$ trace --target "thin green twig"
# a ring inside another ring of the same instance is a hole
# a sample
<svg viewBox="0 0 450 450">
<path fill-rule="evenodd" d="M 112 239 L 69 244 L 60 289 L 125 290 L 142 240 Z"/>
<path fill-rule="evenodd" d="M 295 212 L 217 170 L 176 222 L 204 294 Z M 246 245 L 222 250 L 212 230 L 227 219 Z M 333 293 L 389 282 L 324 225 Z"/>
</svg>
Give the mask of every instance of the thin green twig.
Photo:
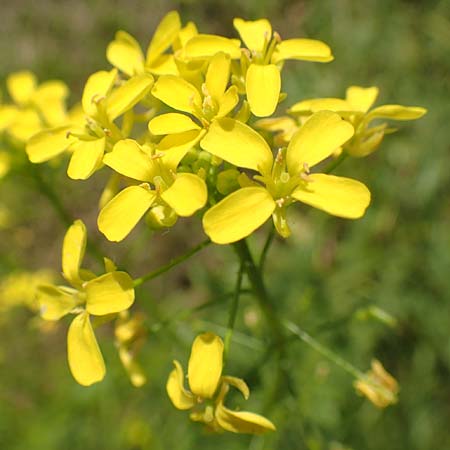
<svg viewBox="0 0 450 450">
<path fill-rule="evenodd" d="M 161 275 L 165 273 L 174 267 L 188 259 L 200 251 L 204 248 L 211 244 L 211 241 L 208 239 L 194 247 L 184 254 L 171 260 L 170 262 L 163 266 L 139 278 L 134 280 L 134 286 L 136 287 Z"/>
<path fill-rule="evenodd" d="M 272 225 L 263 248 L 259 261 L 259 269 L 261 273 L 263 273 L 265 264 L 267 258 L 268 252 L 274 239 L 275 235 L 275 228 L 272 223 Z"/>
</svg>

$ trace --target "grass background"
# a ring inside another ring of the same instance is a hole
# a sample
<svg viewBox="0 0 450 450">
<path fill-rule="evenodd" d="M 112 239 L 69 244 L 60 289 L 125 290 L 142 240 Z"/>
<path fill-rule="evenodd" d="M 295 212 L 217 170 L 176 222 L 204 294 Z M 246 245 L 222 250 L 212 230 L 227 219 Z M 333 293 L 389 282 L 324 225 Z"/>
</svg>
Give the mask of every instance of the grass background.
<svg viewBox="0 0 450 450">
<path fill-rule="evenodd" d="M 287 241 L 277 240 L 267 263 L 267 282 L 281 312 L 365 371 L 375 355 L 401 383 L 400 404 L 381 411 L 354 394 L 350 377 L 299 342 L 290 345 L 288 368 L 296 391 L 275 397 L 264 412 L 278 425 L 278 432 L 264 437 L 211 435 L 188 421 L 187 415 L 172 408 L 163 389 L 174 357 L 186 364 L 191 340 L 197 332 L 210 328 L 222 335 L 227 321 L 228 302 L 220 300 L 232 287 L 237 268 L 231 249 L 209 248 L 166 276 L 139 288 L 137 308 L 145 313 L 151 326 L 170 319 L 163 328 L 154 327 L 143 350 L 142 361 L 150 382 L 139 391 L 129 384 L 117 357 L 108 328 L 99 337 L 109 372 L 104 382 L 88 389 L 77 386 L 70 376 L 65 357 L 66 322 L 44 332 L 28 311 L 18 308 L 3 314 L 0 324 L 0 448 L 9 450 L 104 449 L 238 449 L 379 450 L 430 450 L 450 448 L 450 306 L 450 169 L 448 118 L 450 114 L 450 1 L 412 1 L 376 0 L 352 1 L 197 0 L 173 1 L 104 0 L 19 0 L 0 4 L 0 79 L 15 70 L 32 69 L 40 79 L 59 78 L 68 82 L 75 102 L 89 73 L 108 67 L 104 50 L 118 28 L 131 32 L 145 48 L 159 19 L 169 10 L 178 8 L 184 21 L 194 20 L 202 31 L 233 36 L 232 17 L 268 17 L 283 38 L 302 36 L 320 39 L 330 44 L 336 59 L 332 64 L 289 62 L 283 88 L 289 94 L 287 105 L 308 97 L 343 96 L 347 85 L 380 86 L 380 102 L 424 106 L 430 111 L 422 120 L 402 125 L 400 132 L 388 137 L 377 153 L 363 160 L 347 160 L 337 172 L 366 182 L 373 194 L 372 205 L 363 220 L 346 222 L 306 208 L 293 208 L 293 236 Z M 9 221 L 0 231 L 0 275 L 43 267 L 59 271 L 61 241 L 66 229 L 26 173 L 12 173 L 0 183 L 0 206 L 9 210 Z M 88 223 L 89 236 L 136 277 L 192 247 L 203 238 L 198 221 L 183 221 L 171 232 L 151 236 L 142 226 L 124 244 L 106 244 L 95 229 L 96 203 L 106 176 L 100 173 L 86 183 L 67 180 L 63 167 L 56 170 L 41 166 L 42 174 L 56 189 L 70 213 Z M 246 407 L 261 412 L 273 388 L 275 361 L 271 358 L 263 361 L 266 329 L 250 296 L 242 299 L 232 357 L 226 372 L 247 378 L 253 394 Z M 363 313 L 367 307 L 376 305 L 397 318 L 394 329 Z M 218 304 L 185 320 L 177 320 L 177 313 L 214 298 Z M 251 240 L 255 253 L 262 247 L 265 229 Z"/>
</svg>

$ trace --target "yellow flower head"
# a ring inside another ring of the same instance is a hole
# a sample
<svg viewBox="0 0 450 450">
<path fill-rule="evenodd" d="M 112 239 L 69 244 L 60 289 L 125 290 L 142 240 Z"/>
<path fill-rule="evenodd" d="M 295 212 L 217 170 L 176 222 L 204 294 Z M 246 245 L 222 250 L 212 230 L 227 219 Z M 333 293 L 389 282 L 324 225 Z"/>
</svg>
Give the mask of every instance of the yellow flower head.
<svg viewBox="0 0 450 450">
<path fill-rule="evenodd" d="M 38 288 L 37 300 L 40 306 L 40 312 L 42 317 L 47 320 L 57 320 L 70 313 L 77 315 L 70 325 L 68 335 L 68 361 L 72 374 L 78 383 L 86 386 L 102 380 L 105 374 L 105 366 L 93 330 L 90 320 L 90 315 L 99 316 L 104 316 L 126 310 L 134 303 L 134 293 L 133 280 L 126 272 L 118 271 L 110 260 L 105 259 L 105 266 L 108 273 L 98 276 L 81 268 L 81 263 L 84 256 L 86 245 L 86 228 L 82 221 L 78 220 L 68 230 L 64 239 L 62 255 L 62 268 L 65 279 L 70 283 L 71 287 L 50 285 L 43 285 Z"/>
<path fill-rule="evenodd" d="M 275 430 L 275 426 L 267 419 L 257 414 L 244 411 L 233 411 L 224 406 L 224 399 L 231 385 L 236 387 L 243 395 L 246 400 L 249 395 L 249 390 L 245 382 L 241 379 L 222 375 L 223 363 L 223 341 L 215 334 L 209 332 L 197 336 L 193 343 L 188 366 L 188 376 L 190 391 L 184 387 L 184 375 L 182 367 L 178 361 L 174 361 L 175 369 L 170 373 L 166 387 L 168 395 L 175 407 L 181 410 L 191 410 L 191 419 L 206 424 L 210 429 L 218 432 L 223 431 L 228 431 L 239 433 L 259 434 L 271 430 Z"/>
</svg>

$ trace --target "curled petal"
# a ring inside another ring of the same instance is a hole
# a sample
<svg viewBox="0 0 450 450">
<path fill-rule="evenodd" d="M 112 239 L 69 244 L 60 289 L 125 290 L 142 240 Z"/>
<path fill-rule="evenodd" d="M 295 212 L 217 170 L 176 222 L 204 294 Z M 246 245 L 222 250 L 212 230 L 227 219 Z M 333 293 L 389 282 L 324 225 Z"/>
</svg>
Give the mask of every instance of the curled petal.
<svg viewBox="0 0 450 450">
<path fill-rule="evenodd" d="M 58 320 L 70 312 L 77 304 L 76 300 L 72 294 L 56 286 L 48 285 L 39 286 L 36 293 L 36 297 L 39 307 L 41 317 L 46 320 Z"/>
<path fill-rule="evenodd" d="M 419 118 L 423 116 L 427 111 L 425 108 L 413 106 L 391 105 L 384 105 L 374 109 L 368 114 L 367 119 L 368 121 L 377 118 L 383 118 L 403 121 L 404 120 L 414 120 Z"/>
<path fill-rule="evenodd" d="M 323 174 L 312 174 L 307 177 L 311 180 L 306 187 L 299 187 L 292 193 L 292 197 L 297 200 L 336 216 L 351 219 L 356 219 L 362 217 L 370 202 L 370 193 L 366 186 L 358 181 L 352 179 Z"/>
<path fill-rule="evenodd" d="M 247 47 L 249 49 L 256 52 L 262 52 L 266 44 L 272 37 L 272 28 L 270 22 L 266 19 L 261 19 L 253 21 L 246 21 L 240 18 L 235 18 L 233 21 L 233 26 L 238 32 L 241 38 Z"/>
<path fill-rule="evenodd" d="M 208 95 L 209 95 L 218 102 L 226 90 L 230 75 L 230 56 L 222 52 L 218 52 L 211 60 L 209 64 L 206 76 L 205 83 Z"/>
<path fill-rule="evenodd" d="M 47 161 L 51 159 L 66 150 L 73 140 L 68 137 L 68 132 L 71 127 L 64 126 L 60 127 L 44 130 L 36 134 L 29 139 L 26 145 L 26 151 L 30 161 L 34 163 L 39 163 Z"/>
<path fill-rule="evenodd" d="M 97 108 L 95 104 L 96 100 L 106 97 L 112 88 L 117 78 L 117 68 L 110 71 L 99 71 L 91 75 L 88 79 L 85 85 L 82 97 L 82 104 L 84 112 L 89 116 L 95 116 L 97 113 Z"/>
<path fill-rule="evenodd" d="M 63 241 L 62 258 L 62 267 L 64 276 L 72 285 L 80 285 L 82 281 L 79 273 L 82 259 L 84 258 L 87 238 L 87 232 L 84 223 L 80 220 L 76 220 L 69 228 L 66 233 Z"/>
<path fill-rule="evenodd" d="M 116 33 L 115 38 L 108 46 L 106 55 L 109 62 L 114 66 L 118 68 L 127 75 L 131 76 L 144 72 L 144 56 L 138 42 L 128 33 L 120 30 Z"/>
<path fill-rule="evenodd" d="M 86 309 L 90 314 L 97 315 L 106 315 L 122 311 L 127 309 L 133 304 L 135 295 L 132 278 L 126 272 L 114 271 L 105 274 L 92 280 L 87 282 L 84 287 L 86 294 Z"/>
<path fill-rule="evenodd" d="M 339 147 L 354 135 L 354 128 L 347 122 L 341 119 L 339 115 L 330 111 L 321 111 L 312 115 L 298 131 L 294 135 L 287 149 L 287 164 L 290 174 L 297 174 L 303 170 L 305 164 L 311 167 L 320 162 L 329 156 Z"/>
<path fill-rule="evenodd" d="M 187 217 L 192 215 L 197 211 L 205 206 L 207 199 L 207 188 L 205 182 L 201 178 L 194 174 L 186 173 L 180 173 L 170 187 L 161 194 L 162 199 L 170 206 L 172 207 L 176 214 L 183 217 Z"/>
<path fill-rule="evenodd" d="M 194 397 L 191 392 L 187 391 L 184 386 L 184 375 L 182 367 L 178 361 L 174 360 L 175 369 L 172 370 L 167 381 L 166 386 L 166 390 L 168 395 L 174 406 L 178 409 L 182 410 L 186 410 L 192 408 L 195 404 Z"/>
<path fill-rule="evenodd" d="M 223 363 L 223 349 L 224 347 L 222 339 L 218 336 L 210 332 L 198 335 L 193 342 L 188 368 L 188 374 L 189 384 L 192 392 L 199 397 L 207 399 L 212 398 L 218 386 L 222 371 Z"/>
<path fill-rule="evenodd" d="M 261 187 L 245 187 L 234 192 L 219 202 L 206 212 L 203 218 L 203 226 L 206 233 L 212 241 L 218 244 L 226 244 L 235 242 L 246 237 L 263 224 L 271 215 L 275 209 L 276 205 L 274 200 L 267 190 Z"/>
<path fill-rule="evenodd" d="M 145 186 L 131 186 L 123 190 L 112 199 L 105 206 L 100 212 L 97 222 L 99 230 L 111 241 L 121 241 L 130 233 L 137 223 L 153 203 L 156 197 L 156 193 Z"/>
<path fill-rule="evenodd" d="M 234 39 L 230 39 L 220 36 L 205 34 L 198 34 L 188 41 L 184 49 L 184 56 L 191 59 L 206 59 L 211 57 L 220 52 L 228 54 L 231 59 L 239 59 L 241 55 L 240 42 Z"/>
<path fill-rule="evenodd" d="M 246 80 L 247 99 L 250 105 L 251 110 L 254 115 L 258 117 L 266 117 L 272 115 L 277 106 L 279 98 L 281 86 L 281 76 L 278 68 L 275 64 L 265 65 L 251 64 L 247 71 Z"/>
<path fill-rule="evenodd" d="M 281 61 L 288 59 L 291 59 L 320 62 L 329 62 L 334 59 L 329 46 L 322 41 L 310 39 L 291 39 L 283 41 L 277 45 L 272 58 L 272 63 L 276 64 Z"/>
<path fill-rule="evenodd" d="M 69 328 L 67 340 L 68 348 L 68 361 L 71 372 L 76 381 L 81 385 L 88 386 L 100 381 L 104 378 L 106 371 L 104 361 L 91 325 L 88 313 L 84 312 L 75 317 Z"/>
</svg>

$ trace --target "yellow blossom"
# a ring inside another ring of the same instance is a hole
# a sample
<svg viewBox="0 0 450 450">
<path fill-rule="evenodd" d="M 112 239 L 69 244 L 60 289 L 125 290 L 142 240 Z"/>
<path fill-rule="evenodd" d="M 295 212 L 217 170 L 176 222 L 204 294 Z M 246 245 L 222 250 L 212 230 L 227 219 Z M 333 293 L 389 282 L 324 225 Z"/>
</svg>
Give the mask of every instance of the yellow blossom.
<svg viewBox="0 0 450 450">
<path fill-rule="evenodd" d="M 323 174 L 309 173 L 311 168 L 325 159 L 338 147 L 346 142 L 353 134 L 353 126 L 341 119 L 338 114 L 328 111 L 322 111 L 311 116 L 308 120 L 293 136 L 287 148 L 279 150 L 275 161 L 267 143 L 258 133 L 248 126 L 229 118 L 215 120 L 201 143 L 202 148 L 236 166 L 257 171 L 260 175 L 254 177 L 256 181 L 230 194 L 206 212 L 203 218 L 204 229 L 213 242 L 224 244 L 234 242 L 246 237 L 259 227 L 272 215 L 277 231 L 285 238 L 291 233 L 286 221 L 286 208 L 295 201 L 303 202 L 335 216 L 352 219 L 361 218 L 370 201 L 370 191 L 361 183 L 352 179 Z"/>
<path fill-rule="evenodd" d="M 62 255 L 62 268 L 65 279 L 70 283 L 71 287 L 50 285 L 43 285 L 38 288 L 37 300 L 39 304 L 41 317 L 47 320 L 57 320 L 70 313 L 76 314 L 69 328 L 68 337 L 68 360 L 70 369 L 77 382 L 86 386 L 102 380 L 105 374 L 105 365 L 94 334 L 89 315 L 104 316 L 126 310 L 134 303 L 133 279 L 125 272 L 117 271 L 111 261 L 105 258 L 105 267 L 108 273 L 98 276 L 81 268 L 86 246 L 86 227 L 79 219 L 68 229 L 64 239 Z"/>
<path fill-rule="evenodd" d="M 178 361 L 174 361 L 174 369 L 170 374 L 166 386 L 167 392 L 174 406 L 181 410 L 191 410 L 190 418 L 194 421 L 202 422 L 215 432 L 227 431 L 242 433 L 257 434 L 275 430 L 274 424 L 261 415 L 245 411 L 232 411 L 224 405 L 224 399 L 231 386 L 237 388 L 243 395 L 246 400 L 249 396 L 249 390 L 244 380 L 238 378 L 222 375 L 223 363 L 223 340 L 213 333 L 209 332 L 197 336 L 193 343 L 188 366 L 188 376 L 190 391 L 184 387 L 184 375 L 182 367 Z"/>
</svg>

